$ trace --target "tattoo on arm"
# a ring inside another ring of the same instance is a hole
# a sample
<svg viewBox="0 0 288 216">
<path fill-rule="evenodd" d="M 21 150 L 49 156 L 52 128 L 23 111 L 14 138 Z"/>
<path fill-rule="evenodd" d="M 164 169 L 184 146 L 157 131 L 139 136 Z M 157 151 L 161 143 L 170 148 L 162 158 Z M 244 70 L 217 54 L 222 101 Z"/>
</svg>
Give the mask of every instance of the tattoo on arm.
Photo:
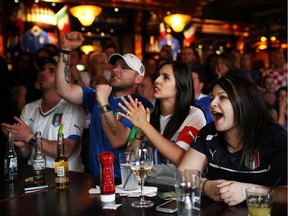
<svg viewBox="0 0 288 216">
<path fill-rule="evenodd" d="M 114 134 L 114 137 L 117 133 L 117 130 L 116 129 L 113 125 L 111 121 L 111 120 L 107 114 L 109 113 L 104 113 L 104 119 L 109 129 L 113 136 Z"/>
<path fill-rule="evenodd" d="M 69 56 L 68 56 L 64 54 L 63 54 L 64 70 L 64 77 L 67 83 L 70 83 L 71 79 L 70 78 L 70 60 Z"/>
</svg>

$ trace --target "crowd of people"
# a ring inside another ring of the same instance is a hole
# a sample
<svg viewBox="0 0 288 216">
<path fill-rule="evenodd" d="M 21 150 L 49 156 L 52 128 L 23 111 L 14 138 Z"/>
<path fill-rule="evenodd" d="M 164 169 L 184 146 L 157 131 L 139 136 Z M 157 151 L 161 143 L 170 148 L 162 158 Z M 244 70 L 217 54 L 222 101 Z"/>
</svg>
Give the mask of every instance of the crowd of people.
<svg viewBox="0 0 288 216">
<path fill-rule="evenodd" d="M 271 53 L 271 68 L 254 68 L 252 53 L 243 53 L 236 59 L 234 52 L 212 53 L 203 60 L 193 46 L 183 47 L 176 62 L 165 45 L 158 56 L 144 58 L 143 62 L 133 53 L 119 54 L 115 45 L 104 46 L 102 51 L 92 52 L 87 55 L 86 70 L 82 72 L 77 66 L 82 61 L 83 53 L 79 48 L 85 39 L 80 32 L 69 32 L 64 34 L 58 47 L 52 45 L 41 48 L 33 55 L 27 52 L 21 52 L 15 60 L 12 71 L 9 71 L 5 59 L 1 57 L 1 79 L 0 92 L 2 97 L 0 118 L 1 124 L 1 155 L 2 165 L 7 133 L 12 132 L 20 163 L 31 163 L 34 135 L 36 131 L 41 131 L 44 151 L 48 167 L 53 168 L 53 162 L 56 155 L 57 134 L 60 124 L 64 125 L 65 151 L 69 160 L 69 170 L 88 173 L 100 177 L 99 152 L 110 151 L 115 155 L 114 174 L 116 183 L 121 183 L 119 156 L 121 152 L 137 150 L 144 141 L 153 148 L 155 163 L 147 179 L 150 183 L 173 185 L 175 170 L 184 168 L 196 169 L 202 171 L 202 193 L 217 201 L 222 201 L 232 206 L 245 201 L 245 188 L 254 185 L 271 187 L 277 179 L 281 179 L 275 192 L 275 202 L 287 202 L 287 63 L 284 50 L 276 50 Z"/>
</svg>

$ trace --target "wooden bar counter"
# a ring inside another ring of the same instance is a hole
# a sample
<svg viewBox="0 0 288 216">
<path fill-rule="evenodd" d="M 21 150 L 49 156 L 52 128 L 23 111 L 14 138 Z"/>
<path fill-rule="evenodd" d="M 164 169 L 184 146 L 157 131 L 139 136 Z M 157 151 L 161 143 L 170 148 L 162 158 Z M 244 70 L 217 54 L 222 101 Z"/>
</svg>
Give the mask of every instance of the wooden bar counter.
<svg viewBox="0 0 288 216">
<path fill-rule="evenodd" d="M 115 210 L 105 210 L 101 208 L 108 203 L 100 202 L 100 195 L 90 195 L 88 192 L 90 188 L 95 187 L 96 182 L 100 180 L 89 174 L 85 173 L 69 172 L 70 181 L 69 190 L 60 192 L 55 190 L 54 175 L 54 169 L 46 169 L 48 189 L 41 191 L 29 193 L 24 193 L 24 183 L 26 178 L 32 176 L 32 166 L 22 166 L 18 169 L 20 174 L 17 182 L 13 183 L 4 182 L 2 177 L 0 181 L 0 216 L 13 215 L 18 216 L 27 215 L 31 216 L 34 215 L 40 216 L 44 215 L 55 216 L 61 215 L 74 216 L 87 216 L 91 215 L 110 216 L 152 216 L 169 215 L 164 213 L 156 212 L 155 207 L 159 204 L 166 202 L 157 196 L 153 197 L 146 197 L 154 202 L 154 206 L 150 208 L 142 209 L 131 207 L 131 203 L 139 198 L 120 197 L 117 193 L 115 203 L 122 205 Z M 224 203 L 218 202 L 214 202 L 204 196 L 202 199 L 201 216 L 243 216 L 249 215 L 245 204 L 229 207 Z M 272 208 L 272 216 L 287 216 L 287 205 L 274 204 Z M 163 192 L 174 190 L 174 187 L 158 186 L 158 191 Z M 170 215 L 177 215 L 176 213 Z"/>
</svg>

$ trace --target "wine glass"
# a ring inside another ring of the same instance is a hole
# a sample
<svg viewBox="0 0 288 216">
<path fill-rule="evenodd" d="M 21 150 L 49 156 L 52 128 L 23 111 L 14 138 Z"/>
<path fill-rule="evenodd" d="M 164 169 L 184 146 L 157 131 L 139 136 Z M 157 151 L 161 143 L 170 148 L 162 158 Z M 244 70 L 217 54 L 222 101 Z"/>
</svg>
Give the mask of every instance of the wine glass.
<svg viewBox="0 0 288 216">
<path fill-rule="evenodd" d="M 144 146 L 144 143 L 136 152 L 132 151 L 130 152 L 129 157 L 130 165 L 131 169 L 135 175 L 136 175 L 141 187 L 141 197 L 139 201 L 135 201 L 131 204 L 133 208 L 134 207 L 143 208 L 149 207 L 151 207 L 155 204 L 153 202 L 149 200 L 145 200 L 143 193 L 143 186 L 146 178 L 148 174 L 151 170 L 153 165 L 153 153 L 151 147 L 147 146 Z"/>
</svg>

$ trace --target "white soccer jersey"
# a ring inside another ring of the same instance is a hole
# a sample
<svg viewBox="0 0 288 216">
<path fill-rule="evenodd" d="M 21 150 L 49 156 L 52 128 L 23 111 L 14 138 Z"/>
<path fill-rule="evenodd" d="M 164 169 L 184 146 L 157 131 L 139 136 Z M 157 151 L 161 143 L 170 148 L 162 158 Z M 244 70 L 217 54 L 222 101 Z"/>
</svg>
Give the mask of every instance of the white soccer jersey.
<svg viewBox="0 0 288 216">
<path fill-rule="evenodd" d="M 79 106 L 71 104 L 62 99 L 60 101 L 55 107 L 48 111 L 44 113 L 41 108 L 41 99 L 28 104 L 27 104 L 22 111 L 21 115 L 21 119 L 28 125 L 32 133 L 35 133 L 36 131 L 40 131 L 43 138 L 52 141 L 57 141 L 58 129 L 61 124 L 63 124 L 63 130 L 64 138 L 75 139 L 79 140 L 82 135 L 85 117 L 85 114 L 83 108 Z M 84 171 L 80 156 L 81 150 L 81 143 L 79 142 L 71 155 L 68 159 L 69 165 L 69 170 L 74 171 L 82 172 Z M 46 155 L 46 167 L 50 168 L 54 168 L 54 160 L 56 159 Z M 35 150 L 32 147 L 32 153 L 28 162 L 28 164 L 32 164 L 32 156 Z"/>
<path fill-rule="evenodd" d="M 206 121 L 204 113 L 198 108 L 191 105 L 190 110 L 190 111 L 186 118 L 171 139 L 171 141 L 180 147 L 187 151 L 202 127 L 206 126 Z M 168 116 L 163 117 L 165 116 L 160 115 L 160 132 L 163 136 L 163 133 L 168 123 L 171 118 L 172 114 Z M 154 154 L 155 159 L 155 163 L 161 163 L 158 157 L 158 152 L 156 148 Z"/>
<path fill-rule="evenodd" d="M 171 141 L 175 143 L 182 148 L 187 151 L 196 136 L 201 128 L 205 126 L 206 122 L 204 114 L 199 108 L 192 106 L 191 105 L 190 110 L 190 111 L 188 115 L 182 124 L 175 133 L 171 139 Z M 164 130 L 172 115 L 164 117 L 165 116 L 160 116 L 160 125 L 161 129 L 160 133 L 163 134 Z"/>
</svg>

